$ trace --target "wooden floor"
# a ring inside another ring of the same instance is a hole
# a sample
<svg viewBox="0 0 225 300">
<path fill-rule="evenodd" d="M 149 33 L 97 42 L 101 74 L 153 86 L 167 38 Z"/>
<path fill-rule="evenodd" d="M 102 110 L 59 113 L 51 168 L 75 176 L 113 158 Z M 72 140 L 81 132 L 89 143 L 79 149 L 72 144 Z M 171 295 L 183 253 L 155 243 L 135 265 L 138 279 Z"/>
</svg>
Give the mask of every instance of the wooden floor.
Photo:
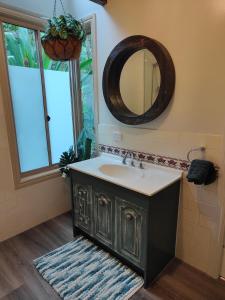
<svg viewBox="0 0 225 300">
<path fill-rule="evenodd" d="M 32 265 L 32 260 L 72 240 L 72 228 L 70 215 L 66 214 L 39 226 L 0 244 L 0 300 L 49 300 L 60 299 L 51 287 L 41 278 Z M 132 297 L 132 300 L 169 300 L 173 299 L 180 300 L 225 300 L 225 284 L 218 280 L 214 280 L 199 272 L 187 265 L 175 260 L 164 272 L 159 279 L 155 282 L 153 286 L 147 290 L 142 289 Z"/>
</svg>

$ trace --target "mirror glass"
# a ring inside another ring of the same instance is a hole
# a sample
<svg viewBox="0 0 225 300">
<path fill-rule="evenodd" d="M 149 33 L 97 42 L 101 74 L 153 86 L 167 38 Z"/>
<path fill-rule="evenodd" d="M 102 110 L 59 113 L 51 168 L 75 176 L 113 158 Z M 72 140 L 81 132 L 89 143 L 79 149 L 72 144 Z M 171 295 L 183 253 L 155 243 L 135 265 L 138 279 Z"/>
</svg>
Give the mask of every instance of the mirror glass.
<svg viewBox="0 0 225 300">
<path fill-rule="evenodd" d="M 124 66 L 121 74 L 120 83 L 120 90 L 121 96 L 125 104 L 130 111 L 138 115 L 141 115 L 148 111 L 154 103 L 158 95 L 160 87 L 161 81 L 161 76 L 159 66 L 155 57 L 150 51 L 146 49 L 141 50 L 136 52 L 129 58 Z"/>
</svg>

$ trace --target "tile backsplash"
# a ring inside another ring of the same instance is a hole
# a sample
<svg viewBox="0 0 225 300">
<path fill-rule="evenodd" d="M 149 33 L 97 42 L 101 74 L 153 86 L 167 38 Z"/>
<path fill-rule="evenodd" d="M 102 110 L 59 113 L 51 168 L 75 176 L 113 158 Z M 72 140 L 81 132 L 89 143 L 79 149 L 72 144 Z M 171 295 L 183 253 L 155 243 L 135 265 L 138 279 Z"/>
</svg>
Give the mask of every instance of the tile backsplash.
<svg viewBox="0 0 225 300">
<path fill-rule="evenodd" d="M 181 170 L 187 170 L 190 164 L 188 161 L 183 160 L 159 155 L 151 153 L 147 153 L 134 150 L 117 147 L 108 145 L 99 144 L 99 151 L 102 152 L 112 154 L 123 157 L 130 150 L 133 154 L 135 159 L 137 159 L 146 162 L 169 167 Z"/>
</svg>

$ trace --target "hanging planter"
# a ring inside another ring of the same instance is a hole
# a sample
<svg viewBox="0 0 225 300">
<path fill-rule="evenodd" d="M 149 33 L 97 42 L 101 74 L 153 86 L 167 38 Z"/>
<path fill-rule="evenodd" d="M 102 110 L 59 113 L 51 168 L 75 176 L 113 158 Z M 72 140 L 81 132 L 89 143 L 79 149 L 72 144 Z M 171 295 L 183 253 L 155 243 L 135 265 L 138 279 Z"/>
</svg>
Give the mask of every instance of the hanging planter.
<svg viewBox="0 0 225 300">
<path fill-rule="evenodd" d="M 65 14 L 65 11 L 61 0 L 60 1 L 65 15 L 56 16 L 56 0 L 55 0 L 54 11 L 52 19 L 48 20 L 48 25 L 43 36 L 42 37 L 41 42 L 46 54 L 52 59 L 58 61 L 65 61 L 77 59 L 80 57 L 82 42 L 85 38 L 85 32 L 81 23 L 75 19 L 69 14 Z"/>
</svg>

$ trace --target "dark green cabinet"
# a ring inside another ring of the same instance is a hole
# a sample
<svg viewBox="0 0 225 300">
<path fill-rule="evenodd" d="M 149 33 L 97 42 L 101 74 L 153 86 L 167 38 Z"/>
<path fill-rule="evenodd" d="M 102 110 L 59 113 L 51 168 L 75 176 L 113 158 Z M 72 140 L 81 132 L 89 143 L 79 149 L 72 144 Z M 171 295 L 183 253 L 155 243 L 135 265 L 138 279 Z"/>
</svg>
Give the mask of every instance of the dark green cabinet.
<svg viewBox="0 0 225 300">
<path fill-rule="evenodd" d="M 176 234 L 180 184 L 179 180 L 153 196 L 148 196 L 135 192 L 83 173 L 71 169 L 71 176 L 73 215 L 73 225 L 74 235 L 82 234 L 135 270 L 136 272 L 144 277 L 145 287 L 149 285 L 175 255 Z"/>
<path fill-rule="evenodd" d="M 104 244 L 112 246 L 114 245 L 114 212 L 115 204 L 113 196 L 106 193 L 102 191 L 97 191 L 93 190 L 93 196 L 94 204 L 93 208 L 94 216 L 93 221 L 94 219 L 94 236 L 103 242 Z"/>
<path fill-rule="evenodd" d="M 144 262 L 143 252 L 142 249 L 144 233 L 145 210 L 127 201 L 121 199 L 116 197 L 116 213 L 117 235 L 117 248 L 118 252 L 138 266 L 143 266 Z"/>
<path fill-rule="evenodd" d="M 76 199 L 75 204 L 75 212 L 74 217 L 75 225 L 79 227 L 88 233 L 91 233 L 92 229 L 93 222 L 92 215 L 92 197 L 91 193 L 92 191 L 91 186 L 77 184 L 75 185 L 74 186 L 74 199 Z"/>
</svg>

